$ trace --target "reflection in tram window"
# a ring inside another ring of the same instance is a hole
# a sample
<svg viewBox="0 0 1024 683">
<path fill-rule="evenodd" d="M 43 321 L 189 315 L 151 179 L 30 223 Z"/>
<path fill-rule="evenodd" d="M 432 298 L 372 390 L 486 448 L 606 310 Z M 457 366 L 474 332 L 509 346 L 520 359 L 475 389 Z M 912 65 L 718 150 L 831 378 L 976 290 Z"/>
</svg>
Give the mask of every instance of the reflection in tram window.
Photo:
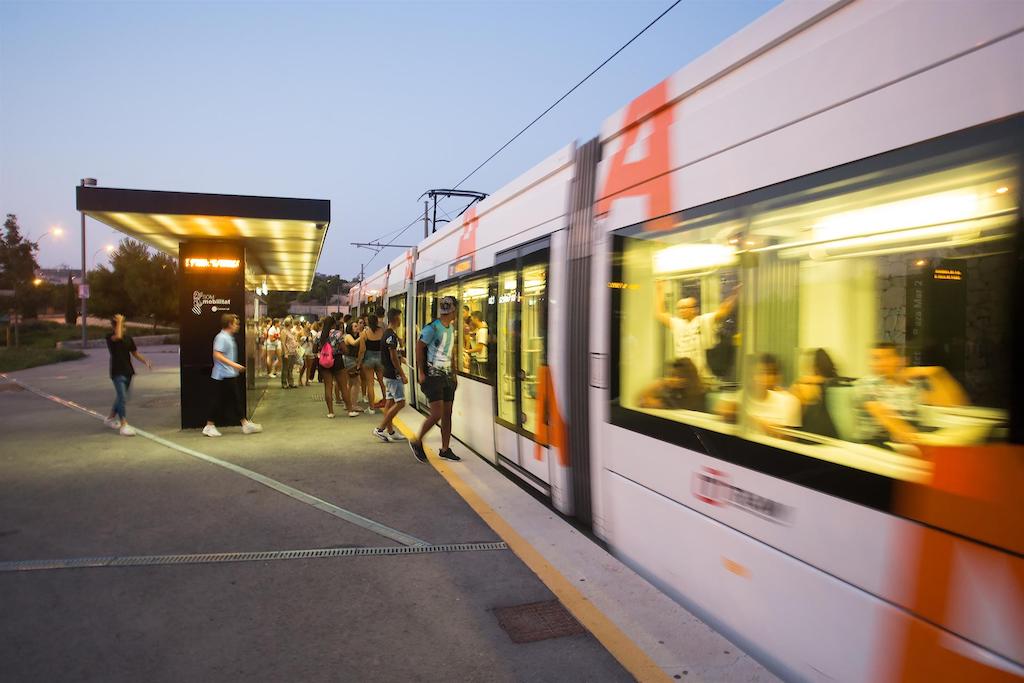
<svg viewBox="0 0 1024 683">
<path fill-rule="evenodd" d="M 536 432 L 536 407 L 539 389 L 538 381 L 540 366 L 546 364 L 547 301 L 546 296 L 547 264 L 524 266 L 522 273 L 522 332 L 520 336 L 521 346 L 521 423 L 526 431 L 532 434 Z"/>
<path fill-rule="evenodd" d="M 995 145 L 961 150 L 814 187 L 745 205 L 717 213 L 684 212 L 672 232 L 645 230 L 643 225 L 620 231 L 621 283 L 614 283 L 620 307 L 619 401 L 622 406 L 897 477 L 905 456 L 920 457 L 920 445 L 971 445 L 1006 440 L 1010 397 L 1010 296 L 1014 274 L 1014 241 L 1019 213 L 1018 160 Z M 683 379 L 679 359 L 689 359 L 706 393 L 703 407 L 679 393 L 697 381 Z"/>
<path fill-rule="evenodd" d="M 462 294 L 461 301 L 463 316 L 461 323 L 463 328 L 462 337 L 460 371 L 485 380 L 489 379 L 488 364 L 491 336 L 487 321 L 491 316 L 492 297 L 489 287 L 488 277 L 463 282 L 461 289 Z"/>
<path fill-rule="evenodd" d="M 514 269 L 500 272 L 498 278 L 497 325 L 497 389 L 498 417 L 506 423 L 516 425 L 516 376 L 518 365 L 516 357 L 519 333 L 518 301 L 519 297 L 517 273 Z"/>
</svg>

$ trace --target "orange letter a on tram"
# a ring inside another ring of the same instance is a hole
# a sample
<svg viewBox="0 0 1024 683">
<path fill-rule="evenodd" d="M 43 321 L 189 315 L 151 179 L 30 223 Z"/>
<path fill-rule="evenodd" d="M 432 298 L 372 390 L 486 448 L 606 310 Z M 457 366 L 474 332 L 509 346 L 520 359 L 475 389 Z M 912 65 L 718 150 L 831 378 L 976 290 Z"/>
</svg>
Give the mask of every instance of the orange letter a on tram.
<svg viewBox="0 0 1024 683">
<path fill-rule="evenodd" d="M 670 213 L 673 208 L 670 172 L 670 131 L 673 120 L 673 107 L 666 107 L 668 96 L 668 81 L 663 81 L 633 101 L 628 107 L 623 124 L 624 133 L 622 144 L 608 161 L 609 166 L 603 186 L 599 189 L 596 215 L 606 214 L 616 200 L 628 197 L 647 197 L 646 219 L 650 219 Z M 646 154 L 640 159 L 628 160 L 639 142 L 646 143 Z M 645 124 L 650 128 L 649 136 L 644 141 L 638 141 L 639 135 Z M 638 123 L 646 116 L 656 112 L 648 120 Z"/>
</svg>

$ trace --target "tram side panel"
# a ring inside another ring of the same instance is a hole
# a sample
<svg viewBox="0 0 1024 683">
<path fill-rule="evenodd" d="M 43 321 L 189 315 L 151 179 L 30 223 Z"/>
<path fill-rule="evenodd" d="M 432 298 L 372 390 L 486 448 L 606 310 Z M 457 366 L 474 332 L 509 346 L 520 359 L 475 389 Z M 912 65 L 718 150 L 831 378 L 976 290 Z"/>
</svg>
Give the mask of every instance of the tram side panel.
<svg viewBox="0 0 1024 683">
<path fill-rule="evenodd" d="M 549 496 L 555 490 L 554 503 L 558 509 L 571 510 L 571 500 L 560 432 L 564 394 L 562 375 L 564 335 L 560 321 L 563 304 L 559 294 L 564 288 L 564 238 L 557 235 L 565 225 L 566 193 L 572 172 L 573 146 L 569 145 L 470 209 L 445 230 L 425 240 L 418 249 L 415 271 L 418 283 L 433 279 L 435 296 L 453 295 L 460 300 L 460 307 L 477 301 L 490 311 L 488 377 L 483 377 L 461 368 L 453 418 L 454 434 L 487 459 L 500 462 Z M 526 341 L 514 356 L 523 366 L 498 361 L 538 323 L 546 324 L 546 332 Z M 528 312 L 515 329 L 502 329 L 498 310 L 511 305 Z M 516 409 L 505 422 L 495 418 L 503 413 L 495 406 L 504 393 L 514 395 Z M 482 287 L 490 290 L 486 298 L 479 297 Z M 543 304 L 546 313 L 531 316 Z M 509 290 L 502 276 L 515 284 Z M 460 315 L 460 348 L 463 342 Z M 516 256 L 522 248 L 524 260 Z"/>
<path fill-rule="evenodd" d="M 827 345 L 852 377 L 867 375 L 869 345 L 886 321 L 875 307 L 873 289 L 891 267 L 930 267 L 929 280 L 958 278 L 942 266 L 946 254 L 989 259 L 969 276 L 1005 272 L 1005 257 L 975 244 L 1013 244 L 1019 210 L 1019 159 L 1011 152 L 965 152 L 954 145 L 918 162 L 942 171 L 911 170 L 912 151 L 897 153 L 898 177 L 865 207 L 881 216 L 909 190 L 921 211 L 934 204 L 927 188 L 941 177 L 945 187 L 972 198 L 973 214 L 953 215 L 979 231 L 950 240 L 937 252 L 934 243 L 888 241 L 888 254 L 860 256 L 852 243 L 838 243 L 798 266 L 773 257 L 778 243 L 798 233 L 769 210 L 777 195 L 763 187 L 823 170 L 822 182 L 851 182 L 837 166 L 962 130 L 956 140 L 985 140 L 974 128 L 1024 111 L 1024 90 L 1006 84 L 1024 82 L 1019 54 L 1024 50 L 1024 6 L 1007 2 L 978 13 L 975 3 L 944 3 L 937 12 L 923 14 L 915 3 L 851 3 L 801 29 L 751 61 L 715 80 L 701 59 L 645 94 L 606 123 L 595 210 L 606 236 L 594 250 L 605 254 L 607 269 L 594 268 L 595 309 L 591 322 L 599 370 L 592 385 L 591 420 L 601 437 L 594 440 L 595 531 L 631 564 L 794 678 L 815 678 L 812 666 L 829 676 L 854 680 L 898 680 L 902 672 L 862 668 L 902 659 L 917 668 L 939 660 L 974 680 L 997 680 L 1002 670 L 1020 674 L 1021 634 L 1020 555 L 939 533 L 930 543 L 944 548 L 933 567 L 948 583 L 933 588 L 939 607 L 920 601 L 926 576 L 897 576 L 901 568 L 917 566 L 925 526 L 890 514 L 895 489 L 931 482 L 936 466 L 926 453 L 865 445 L 854 435 L 845 447 L 820 439 L 805 447 L 778 443 L 741 458 L 714 411 L 681 419 L 651 410 L 626 433 L 611 424 L 623 403 L 635 403 L 645 384 L 659 378 L 659 358 L 670 357 L 665 347 L 637 345 L 637 325 L 656 324 L 654 279 L 673 275 L 678 298 L 694 297 L 705 308 L 719 306 L 737 279 L 744 284 L 738 316 L 733 386 L 715 387 L 714 400 L 750 390 L 756 352 L 770 350 L 784 358 L 786 386 L 794 380 L 800 351 Z M 859 479 L 879 487 L 860 503 L 779 481 L 735 463 L 797 462 L 782 449 L 869 473 Z M 977 449 L 965 456 L 985 462 L 1008 419 L 997 398 L 994 408 L 966 406 L 957 440 Z M 715 280 L 684 276 L 695 253 L 724 258 L 736 272 Z M 815 287 L 813 277 L 826 272 L 872 294 L 827 302 L 828 278 Z M 660 257 L 644 265 L 626 249 L 612 248 L 613 235 L 634 245 L 664 238 Z M 815 325 L 806 316 L 782 331 L 761 321 L 802 307 L 832 325 Z M 708 58 L 757 52 L 741 35 Z M 695 457 L 695 448 L 719 448 L 733 459 L 730 467 Z M 799 287 L 798 299 L 784 305 L 771 302 L 771 286 Z M 777 503 L 795 510 L 790 524 L 760 518 Z M 706 204 L 750 191 L 750 204 Z M 737 242 L 762 254 L 732 260 Z M 611 301 L 632 300 L 628 322 Z M 963 153 L 972 159 L 963 165 L 942 161 Z M 638 434 L 649 427 L 662 442 L 653 443 Z M 902 345 L 910 338 L 902 327 L 891 332 Z M 988 288 L 1006 296 L 1006 278 Z M 692 505 L 701 496 L 711 501 L 699 513 Z M 827 621 L 830 614 L 850 614 L 841 624 Z M 1020 150 L 1018 133 L 1002 150 Z M 985 595 L 970 586 L 987 576 Z M 702 82 L 692 96 L 664 106 Z M 669 236 L 691 224 L 689 237 Z M 919 250 L 921 258 L 889 256 Z M 852 221 L 845 235 L 860 237 Z M 836 651 L 840 641 L 861 643 Z M 793 595 L 791 585 L 809 588 Z M 760 216 L 779 221 L 771 228 Z M 763 619 L 746 618 L 755 609 Z"/>
</svg>

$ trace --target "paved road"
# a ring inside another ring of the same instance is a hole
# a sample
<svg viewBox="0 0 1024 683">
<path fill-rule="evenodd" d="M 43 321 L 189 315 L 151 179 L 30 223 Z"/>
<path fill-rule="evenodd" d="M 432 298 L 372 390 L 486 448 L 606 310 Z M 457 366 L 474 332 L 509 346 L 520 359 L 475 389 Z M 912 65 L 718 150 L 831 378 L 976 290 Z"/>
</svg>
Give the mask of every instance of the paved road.
<svg viewBox="0 0 1024 683">
<path fill-rule="evenodd" d="M 546 587 L 507 549 L 453 553 L 0 572 L 0 655 L 4 681 L 361 680 L 570 681 L 631 679 L 589 633 L 516 645 L 498 625 L 492 609 L 554 599 Z M 0 561 L 61 558 L 359 547 L 399 547 L 395 541 L 331 515 L 226 468 L 139 437 L 122 438 L 90 416 L 0 381 L 0 482 Z M 128 409 L 132 423 L 164 439 L 255 472 L 432 544 L 493 542 L 499 540 L 430 466 L 415 464 L 404 445 L 383 444 L 371 437 L 371 417 L 325 420 L 323 406 L 312 399 L 319 387 L 284 391 L 272 386 L 257 417 L 267 428 L 262 435 L 242 436 L 236 428 L 217 440 L 178 430 L 177 355 L 147 348 L 158 369 L 137 375 Z M 92 351 L 87 359 L 12 374 L 24 382 L 106 415 L 112 398 L 104 352 Z"/>
</svg>

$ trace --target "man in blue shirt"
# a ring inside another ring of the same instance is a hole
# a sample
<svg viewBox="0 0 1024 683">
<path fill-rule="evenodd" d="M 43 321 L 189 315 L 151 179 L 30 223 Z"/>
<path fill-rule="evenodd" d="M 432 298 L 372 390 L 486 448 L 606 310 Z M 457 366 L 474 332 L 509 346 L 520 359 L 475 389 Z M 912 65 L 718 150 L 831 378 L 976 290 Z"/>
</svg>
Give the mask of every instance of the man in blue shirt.
<svg viewBox="0 0 1024 683">
<path fill-rule="evenodd" d="M 214 338 L 213 351 L 214 366 L 211 375 L 212 380 L 211 399 L 207 423 L 202 433 L 210 437 L 219 437 L 223 434 L 215 426 L 215 418 L 222 412 L 227 416 L 232 412 L 234 418 L 239 419 L 244 434 L 258 433 L 262 431 L 262 426 L 252 422 L 245 418 L 242 406 L 242 389 L 239 383 L 239 374 L 245 371 L 245 366 L 237 363 L 238 351 L 234 337 L 240 326 L 238 315 L 228 313 L 222 316 L 222 331 Z"/>
<path fill-rule="evenodd" d="M 439 455 L 443 460 L 460 461 L 460 457 L 453 453 L 450 447 L 452 413 L 457 380 L 453 358 L 455 343 L 455 321 L 458 305 L 455 297 L 447 296 L 441 299 L 438 305 L 439 318 L 424 327 L 417 342 L 416 353 L 419 382 L 429 404 L 430 414 L 423 423 L 417 436 L 410 444 L 414 457 L 423 464 L 428 460 L 421 441 L 432 427 L 440 422 L 442 437 L 442 448 Z"/>
</svg>

